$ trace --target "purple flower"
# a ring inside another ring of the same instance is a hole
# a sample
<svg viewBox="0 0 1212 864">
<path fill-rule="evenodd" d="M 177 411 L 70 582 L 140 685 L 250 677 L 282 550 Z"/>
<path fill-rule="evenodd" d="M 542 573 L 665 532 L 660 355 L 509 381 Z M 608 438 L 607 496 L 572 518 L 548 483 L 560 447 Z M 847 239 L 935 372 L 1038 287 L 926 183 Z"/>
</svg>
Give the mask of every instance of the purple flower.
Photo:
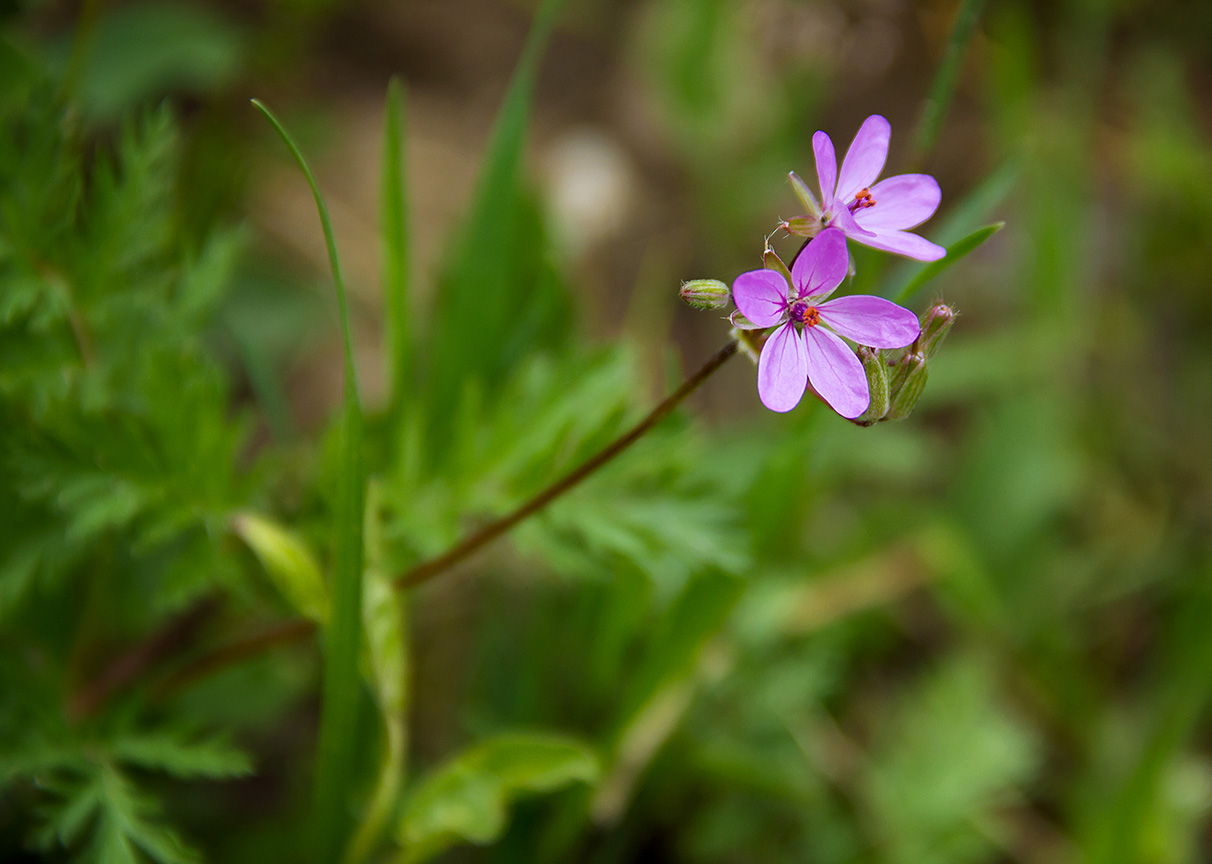
<svg viewBox="0 0 1212 864">
<path fill-rule="evenodd" d="M 779 413 L 789 411 L 800 402 L 809 381 L 817 393 L 840 415 L 851 420 L 865 413 L 870 401 L 868 383 L 862 364 L 841 336 L 874 348 L 899 348 L 910 344 L 919 336 L 918 318 L 910 311 L 880 297 L 856 295 L 825 301 L 847 274 L 849 262 L 844 233 L 838 228 L 828 228 L 815 237 L 797 257 L 791 271 L 793 288 L 778 271 L 763 269 L 742 273 L 733 283 L 733 298 L 739 310 L 751 323 L 761 328 L 778 326 L 762 347 L 758 365 L 758 391 L 764 406 Z"/>
<path fill-rule="evenodd" d="M 812 139 L 822 201 L 817 202 L 807 185 L 793 174 L 792 181 L 808 210 L 808 234 L 829 226 L 837 226 L 852 240 L 879 249 L 926 261 L 937 260 L 945 255 L 946 249 L 907 231 L 931 217 L 939 205 L 941 194 L 937 181 L 926 174 L 903 174 L 876 181 L 886 161 L 891 131 L 890 122 L 879 114 L 866 119 L 848 149 L 839 175 L 832 141 L 824 131 L 817 131 Z"/>
</svg>

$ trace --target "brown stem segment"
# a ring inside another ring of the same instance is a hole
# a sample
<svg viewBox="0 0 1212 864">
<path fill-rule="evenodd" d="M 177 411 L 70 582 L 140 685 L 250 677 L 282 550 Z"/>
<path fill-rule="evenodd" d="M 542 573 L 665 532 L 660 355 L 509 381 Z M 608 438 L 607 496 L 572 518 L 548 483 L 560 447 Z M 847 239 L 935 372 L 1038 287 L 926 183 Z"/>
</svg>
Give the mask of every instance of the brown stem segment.
<svg viewBox="0 0 1212 864">
<path fill-rule="evenodd" d="M 486 525 L 441 555 L 422 562 L 398 578 L 394 585 L 400 589 L 410 588 L 428 581 L 466 558 L 576 486 L 633 444 L 669 414 L 738 351 L 738 342 L 733 340 L 722 348 L 676 390 L 660 403 L 628 432 L 615 440 L 562 478 L 546 488 L 508 514 Z"/>
<path fill-rule="evenodd" d="M 278 646 L 296 643 L 312 636 L 317 628 L 314 622 L 308 619 L 295 619 L 286 621 L 223 646 L 188 663 L 157 683 L 151 690 L 153 697 L 159 699 L 167 698 L 195 681 Z"/>
<path fill-rule="evenodd" d="M 395 588 L 405 589 L 428 581 L 466 558 L 583 481 L 632 445 L 668 415 L 737 352 L 739 345 L 735 339 L 722 348 L 677 389 L 627 432 L 563 477 L 508 514 L 488 524 L 441 555 L 420 563 L 395 581 Z M 214 610 L 215 604 L 210 602 L 172 622 L 145 642 L 123 655 L 78 695 L 73 704 L 73 713 L 79 716 L 92 716 L 116 693 L 129 687 L 155 664 L 187 642 L 197 628 Z M 304 641 L 315 633 L 316 625 L 311 620 L 297 619 L 283 622 L 207 653 L 172 672 L 152 687 L 152 697 L 166 698 L 197 680 L 278 646 Z"/>
</svg>

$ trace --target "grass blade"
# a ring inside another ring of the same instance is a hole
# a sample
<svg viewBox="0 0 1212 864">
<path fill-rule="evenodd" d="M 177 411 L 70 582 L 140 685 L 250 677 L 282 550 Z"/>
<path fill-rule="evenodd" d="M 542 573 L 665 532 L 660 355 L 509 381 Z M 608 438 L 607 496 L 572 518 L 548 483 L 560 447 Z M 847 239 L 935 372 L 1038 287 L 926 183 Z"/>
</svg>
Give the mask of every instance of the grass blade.
<svg viewBox="0 0 1212 864">
<path fill-rule="evenodd" d="M 387 364 L 390 399 L 389 414 L 394 419 L 398 419 L 404 397 L 411 384 L 413 346 L 410 319 L 409 269 L 410 261 L 409 234 L 407 220 L 407 194 L 403 155 L 405 108 L 403 87 L 397 77 L 389 82 L 385 111 L 379 204 L 382 279 L 387 327 L 386 340 L 388 353 Z"/>
<path fill-rule="evenodd" d="M 927 98 L 924 102 L 913 142 L 911 164 L 919 165 L 928 157 L 935 147 L 942 124 L 953 96 L 966 46 L 974 32 L 985 0 L 962 0 L 945 52 Z"/>
<path fill-rule="evenodd" d="M 287 145 L 312 190 L 322 227 L 337 295 L 344 349 L 344 379 L 343 402 L 338 433 L 338 467 L 334 511 L 334 544 L 330 619 L 325 635 L 321 717 L 315 769 L 313 835 L 309 851 L 314 862 L 336 861 L 349 826 L 347 803 L 356 755 L 358 710 L 361 694 L 358 661 L 361 642 L 364 473 L 362 458 L 362 418 L 358 398 L 347 298 L 328 210 L 314 178 L 295 142 L 270 110 L 257 100 L 253 100 Z"/>
<path fill-rule="evenodd" d="M 998 222 L 979 228 L 947 247 L 947 255 L 943 258 L 926 264 L 903 285 L 892 298 L 894 302 L 903 305 L 931 280 L 978 247 L 1002 228 L 1005 222 Z"/>
<path fill-rule="evenodd" d="M 439 281 L 434 320 L 429 330 L 425 355 L 429 373 L 427 383 L 429 416 L 432 428 L 426 438 L 439 446 L 452 439 L 451 425 L 469 386 L 491 394 L 521 357 L 539 347 L 550 347 L 560 342 L 567 330 L 568 301 L 554 268 L 544 234 L 542 214 L 523 186 L 522 156 L 534 88 L 543 54 L 556 17 L 567 0 L 545 0 L 538 12 L 489 141 L 471 208 Z"/>
</svg>

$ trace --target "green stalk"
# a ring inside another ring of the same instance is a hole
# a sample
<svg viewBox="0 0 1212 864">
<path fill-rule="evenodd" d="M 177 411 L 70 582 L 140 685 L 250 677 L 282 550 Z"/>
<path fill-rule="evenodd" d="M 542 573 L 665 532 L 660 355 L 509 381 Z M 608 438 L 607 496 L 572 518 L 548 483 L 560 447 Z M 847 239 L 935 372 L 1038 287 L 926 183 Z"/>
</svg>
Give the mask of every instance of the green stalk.
<svg viewBox="0 0 1212 864">
<path fill-rule="evenodd" d="M 385 112 L 379 202 L 383 289 L 387 327 L 387 368 L 390 391 L 389 414 L 394 421 L 399 419 L 405 394 L 410 386 L 412 370 L 412 335 L 410 325 L 409 292 L 409 269 L 410 263 L 405 172 L 403 163 L 404 91 L 398 78 L 393 78 L 389 84 Z"/>
<path fill-rule="evenodd" d="M 975 31 L 985 0 L 963 0 L 958 11 L 946 49 L 927 98 L 923 104 L 914 139 L 910 164 L 918 167 L 933 152 L 945 117 L 953 97 L 966 47 Z"/>
<path fill-rule="evenodd" d="M 334 505 L 334 545 L 330 617 L 325 635 L 321 714 L 313 793 L 312 841 L 308 849 L 311 860 L 325 864 L 337 860 L 349 827 L 348 802 L 357 747 L 358 709 L 361 697 L 358 661 L 361 642 L 362 592 L 363 516 L 365 481 L 362 454 L 362 417 L 359 403 L 346 291 L 341 275 L 335 239 L 328 212 L 313 175 L 294 141 L 270 110 L 255 98 L 252 103 L 264 114 L 286 144 L 311 188 L 320 218 L 337 295 L 344 350 L 344 389 L 338 437 L 338 480 Z"/>
</svg>

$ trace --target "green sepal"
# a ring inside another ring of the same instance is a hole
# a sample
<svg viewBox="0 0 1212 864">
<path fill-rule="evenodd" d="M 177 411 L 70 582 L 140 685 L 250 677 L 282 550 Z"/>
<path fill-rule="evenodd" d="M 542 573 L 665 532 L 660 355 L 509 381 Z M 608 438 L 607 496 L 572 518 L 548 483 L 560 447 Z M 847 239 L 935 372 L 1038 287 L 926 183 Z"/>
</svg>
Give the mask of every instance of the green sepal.
<svg viewBox="0 0 1212 864">
<path fill-rule="evenodd" d="M 889 408 L 890 402 L 890 388 L 887 364 L 881 352 L 865 346 L 860 346 L 857 353 L 866 374 L 869 388 L 870 400 L 868 409 L 855 421 L 858 425 L 869 426 L 883 419 Z"/>
</svg>

